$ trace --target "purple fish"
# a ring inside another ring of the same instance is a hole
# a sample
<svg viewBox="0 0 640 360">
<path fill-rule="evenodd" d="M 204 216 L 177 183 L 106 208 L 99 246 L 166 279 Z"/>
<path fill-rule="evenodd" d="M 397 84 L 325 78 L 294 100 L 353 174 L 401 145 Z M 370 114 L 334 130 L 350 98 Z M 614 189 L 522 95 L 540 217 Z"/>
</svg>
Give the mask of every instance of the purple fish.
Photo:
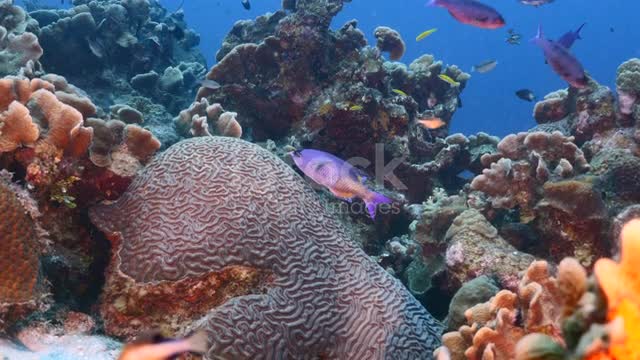
<svg viewBox="0 0 640 360">
<path fill-rule="evenodd" d="M 356 197 L 361 199 L 365 202 L 368 213 L 373 220 L 375 217 L 377 205 L 383 203 L 392 203 L 391 199 L 381 194 L 368 189 L 364 184 L 366 178 L 362 175 L 361 171 L 350 164 L 328 153 L 322 151 L 309 149 L 304 149 L 290 153 L 297 166 L 309 177 L 317 183 L 329 189 L 331 193 L 340 198 L 350 202 Z"/>
<path fill-rule="evenodd" d="M 579 33 L 586 23 L 583 23 L 577 30 L 573 31 L 569 31 L 561 36 L 557 41 L 557 42 L 563 46 L 568 49 L 570 49 L 575 41 L 578 39 L 582 39 Z"/>
<path fill-rule="evenodd" d="M 450 15 L 460 22 L 466 24 L 486 29 L 496 29 L 505 25 L 505 21 L 501 14 L 491 7 L 475 0 L 430 0 L 427 4 L 427 6 L 436 6 L 445 8 L 449 11 Z"/>
<path fill-rule="evenodd" d="M 558 75 L 572 86 L 578 88 L 583 88 L 587 86 L 588 80 L 585 74 L 583 67 L 576 57 L 571 54 L 567 48 L 556 42 L 545 39 L 541 26 L 539 26 L 537 35 L 531 41 L 543 50 L 546 61 L 550 64 L 552 68 Z"/>
</svg>

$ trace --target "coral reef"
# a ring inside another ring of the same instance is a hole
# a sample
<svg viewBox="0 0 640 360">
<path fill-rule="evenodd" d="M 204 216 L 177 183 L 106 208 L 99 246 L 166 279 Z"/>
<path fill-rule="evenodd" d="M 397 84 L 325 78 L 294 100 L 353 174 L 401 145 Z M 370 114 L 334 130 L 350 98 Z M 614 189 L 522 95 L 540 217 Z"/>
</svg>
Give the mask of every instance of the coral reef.
<svg viewBox="0 0 640 360">
<path fill-rule="evenodd" d="M 520 282 L 515 293 L 503 289 L 487 302 L 475 305 L 464 312 L 468 325 L 462 325 L 458 331 L 448 333 L 443 336 L 443 344 L 449 349 L 452 359 L 515 359 L 516 345 L 525 335 L 534 333 L 545 334 L 559 343 L 563 343 L 562 332 L 562 320 L 574 310 L 587 287 L 587 274 L 583 267 L 574 259 L 565 259 L 559 264 L 557 277 L 550 277 L 548 263 L 541 261 L 532 262 Z"/>
<path fill-rule="evenodd" d="M 338 357 L 346 355 L 382 357 L 386 354 L 407 357 L 417 357 L 436 346 L 440 326 L 399 283 L 388 275 L 347 239 L 344 231 L 318 201 L 315 195 L 293 171 L 267 151 L 245 141 L 224 137 L 198 137 L 178 143 L 163 153 L 140 174 L 122 197 L 112 204 L 91 208 L 91 218 L 111 239 L 114 250 L 101 307 L 107 333 L 129 337 L 144 329 L 169 326 L 173 332 L 186 332 L 188 328 L 205 327 L 213 340 L 210 355 L 248 358 L 269 354 L 295 357 L 300 355 Z M 294 333 L 298 341 L 287 341 Z M 384 327 L 377 319 L 385 318 Z"/>
<path fill-rule="evenodd" d="M 43 55 L 43 50 L 39 44 L 37 36 L 33 32 L 38 32 L 38 23 L 29 17 L 22 8 L 14 5 L 12 1 L 2 0 L 0 6 L 0 77 L 11 75 L 30 75 L 39 68 L 38 60 Z"/>
<path fill-rule="evenodd" d="M 336 31 L 327 29 L 331 19 L 342 6 L 342 0 L 323 6 L 311 1 L 297 2 L 290 13 L 278 12 L 260 17 L 253 21 L 238 22 L 226 38 L 217 58 L 219 62 L 211 68 L 197 94 L 190 111 L 205 99 L 211 104 L 218 103 L 237 112 L 237 119 L 243 130 L 243 137 L 254 141 L 279 140 L 292 134 L 305 146 L 324 150 L 344 158 L 360 157 L 372 163 L 381 150 L 388 158 L 403 158 L 410 154 L 412 159 L 406 161 L 405 168 L 410 168 L 414 161 L 422 162 L 431 161 L 446 144 L 430 145 L 436 136 L 446 136 L 447 128 L 428 132 L 415 121 L 421 118 L 438 116 L 448 123 L 459 105 L 458 97 L 470 76 L 455 66 L 445 66 L 430 55 L 421 56 L 409 65 L 385 62 L 378 49 L 367 46 L 364 35 L 357 27 L 356 21 L 350 21 Z M 386 51 L 392 49 L 394 59 L 404 51 L 396 31 L 388 28 L 378 28 L 379 44 Z M 406 170 L 401 181 L 417 183 L 426 171 Z M 410 198 L 423 200 L 431 189 L 421 185 Z M 439 74 L 446 74 L 460 83 L 456 88 L 438 78 Z M 181 117 L 180 122 L 185 124 L 193 122 L 192 114 L 187 118 Z M 183 134 L 191 126 L 183 126 Z M 376 144 L 385 145 L 377 150 Z"/>
<path fill-rule="evenodd" d="M 40 256 L 43 252 L 44 246 L 36 220 L 29 213 L 11 184 L 5 178 L 0 178 L 0 212 L 2 216 L 0 220 L 0 260 L 0 311 L 0 333 L 10 327 L 15 321 L 20 320 L 26 315 L 44 305 L 46 289 L 41 273 Z M 28 201 L 23 196 L 23 201 Z"/>
<path fill-rule="evenodd" d="M 633 58 L 620 65 L 617 70 L 616 85 L 618 96 L 618 107 L 620 114 L 626 117 L 632 117 L 633 121 L 638 121 L 640 113 L 640 110 L 637 106 L 638 97 L 640 96 L 640 67 L 640 59 L 636 58 Z"/>
<path fill-rule="evenodd" d="M 225 111 L 219 103 L 210 104 L 205 97 L 195 102 L 187 109 L 183 110 L 174 120 L 177 129 L 184 136 L 209 136 L 213 133 L 223 136 L 227 136 L 239 138 L 242 136 L 242 127 L 236 118 L 238 113 Z M 214 127 L 209 124 L 215 124 L 216 131 L 211 131 Z"/>
<path fill-rule="evenodd" d="M 452 281 L 459 286 L 464 283 L 476 277 L 483 275 L 491 275 L 497 277 L 498 281 L 503 288 L 516 290 L 518 282 L 518 273 L 526 269 L 529 264 L 534 260 L 533 256 L 518 251 L 498 235 L 497 231 L 484 217 L 481 213 L 474 209 L 464 211 L 454 219 L 445 236 L 448 244 L 446 252 L 446 259 L 447 271 Z"/>
<path fill-rule="evenodd" d="M 607 87 L 601 85 L 590 79 L 588 86 L 580 90 L 573 88 L 557 91 L 548 95 L 534 106 L 534 117 L 539 126 L 533 129 L 551 132 L 555 130 L 560 131 L 565 135 L 575 136 L 576 142 L 580 144 L 590 139 L 595 135 L 606 131 L 615 128 L 617 124 L 617 109 L 613 92 Z"/>
<path fill-rule="evenodd" d="M 493 207 L 510 209 L 517 206 L 519 210 L 522 221 L 527 222 L 535 218 L 533 208 L 541 196 L 541 188 L 544 183 L 550 180 L 567 178 L 575 174 L 582 173 L 589 169 L 589 165 L 582 152 L 573 142 L 573 138 L 564 136 L 559 132 L 550 133 L 540 132 L 510 134 L 497 145 L 498 153 L 483 155 L 481 161 L 487 169 L 483 170 L 483 174 L 474 178 L 471 184 L 472 189 L 480 191 L 488 195 Z"/>
<path fill-rule="evenodd" d="M 403 40 L 398 32 L 388 27 L 381 26 L 374 29 L 374 35 L 377 41 L 376 46 L 380 51 L 389 53 L 389 59 L 394 61 L 400 59 L 404 54 L 406 49 L 405 44 Z"/>
<path fill-rule="evenodd" d="M 205 328 L 212 343 L 206 358 L 304 357 L 321 358 L 427 358 L 443 342 L 438 358 L 469 359 L 636 359 L 640 316 L 637 279 L 632 266 L 638 254 L 640 200 L 639 59 L 631 59 L 618 67 L 615 93 L 591 79 L 584 89 L 567 88 L 549 94 L 533 107 L 536 128 L 500 139 L 485 133 L 468 136 L 448 133 L 470 75 L 427 54 L 405 64 L 399 62 L 406 50 L 399 32 L 383 25 L 374 29 L 375 44 L 370 44 L 354 19 L 334 28 L 332 22 L 347 0 L 284 0 L 280 11 L 237 22 L 228 33 L 209 72 L 197 47 L 200 37 L 186 25 L 183 10 L 167 11 L 155 0 L 75 0 L 65 8 L 44 8 L 36 1 L 27 1 L 28 13 L 11 1 L 0 1 L 0 253 L 0 354 L 14 358 L 115 358 L 120 344 L 101 335 L 129 341 L 147 330 L 158 329 L 170 337 Z M 368 186 L 380 188 L 394 200 L 392 211 L 371 221 L 358 206 L 311 189 L 287 162 L 291 152 L 303 148 L 322 149 L 361 167 Z M 451 331 L 441 339 L 442 324 L 441 319 Z M 432 130 L 428 120 L 442 125 Z"/>
</svg>

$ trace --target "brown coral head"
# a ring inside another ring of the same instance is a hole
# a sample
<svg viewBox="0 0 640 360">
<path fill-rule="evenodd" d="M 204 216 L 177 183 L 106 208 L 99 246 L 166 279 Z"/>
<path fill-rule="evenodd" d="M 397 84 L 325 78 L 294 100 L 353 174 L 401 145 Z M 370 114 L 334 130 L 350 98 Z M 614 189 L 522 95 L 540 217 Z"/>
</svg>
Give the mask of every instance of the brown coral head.
<svg viewBox="0 0 640 360">
<path fill-rule="evenodd" d="M 379 50 L 384 52 L 388 52 L 390 60 L 398 60 L 404 55 L 406 47 L 404 42 L 400 35 L 397 31 L 385 26 L 379 26 L 374 31 L 374 36 L 376 37 L 377 43 L 376 45 Z"/>
</svg>

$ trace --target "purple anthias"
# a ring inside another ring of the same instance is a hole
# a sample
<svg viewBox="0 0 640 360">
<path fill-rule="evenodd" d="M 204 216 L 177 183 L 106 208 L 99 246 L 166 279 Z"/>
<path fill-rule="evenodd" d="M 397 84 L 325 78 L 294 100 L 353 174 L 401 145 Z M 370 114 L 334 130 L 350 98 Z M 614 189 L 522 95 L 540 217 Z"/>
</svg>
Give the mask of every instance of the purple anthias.
<svg viewBox="0 0 640 360">
<path fill-rule="evenodd" d="M 475 0 L 430 0 L 426 5 L 446 8 L 452 17 L 462 23 L 486 29 L 496 29 L 505 25 L 505 21 L 501 14 L 491 7 Z"/>
<path fill-rule="evenodd" d="M 304 150 L 295 151 L 290 154 L 296 164 L 303 172 L 307 176 L 317 183 L 327 188 L 331 193 L 340 198 L 350 202 L 356 197 L 361 199 L 365 202 L 369 216 L 374 220 L 377 205 L 384 203 L 391 203 L 392 200 L 383 195 L 368 189 L 364 184 L 365 178 L 360 170 L 354 167 L 349 163 L 330 154 L 322 151 L 310 149 L 302 149 Z"/>
<path fill-rule="evenodd" d="M 578 88 L 583 88 L 587 86 L 588 80 L 583 67 L 576 57 L 569 52 L 569 50 L 558 42 L 549 40 L 544 38 L 544 35 L 541 27 L 539 27 L 538 32 L 535 38 L 530 40 L 535 44 L 542 49 L 546 60 L 558 75 L 572 86 Z"/>
<path fill-rule="evenodd" d="M 563 46 L 568 49 L 570 49 L 575 41 L 578 39 L 582 39 L 580 36 L 580 32 L 586 23 L 583 23 L 577 30 L 573 31 L 569 31 L 561 36 L 557 41 L 557 42 Z"/>
</svg>

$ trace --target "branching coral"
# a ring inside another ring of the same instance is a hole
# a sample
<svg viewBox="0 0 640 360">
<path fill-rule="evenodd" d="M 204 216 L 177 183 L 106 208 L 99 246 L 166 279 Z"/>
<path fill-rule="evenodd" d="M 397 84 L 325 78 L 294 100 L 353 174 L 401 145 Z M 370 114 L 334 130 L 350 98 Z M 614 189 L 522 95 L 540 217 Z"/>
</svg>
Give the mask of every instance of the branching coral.
<svg viewBox="0 0 640 360">
<path fill-rule="evenodd" d="M 471 184 L 472 189 L 481 191 L 488 195 L 493 207 L 510 209 L 518 207 L 523 222 L 530 222 L 534 217 L 533 208 L 542 195 L 542 186 L 547 180 L 560 179 L 584 172 L 590 168 L 582 152 L 573 142 L 573 138 L 564 136 L 559 132 L 550 133 L 535 132 L 514 134 L 505 137 L 498 145 L 498 152 L 492 155 L 487 154 L 482 156 L 483 165 L 490 168 L 483 170 L 483 174 L 476 177 Z"/>
<path fill-rule="evenodd" d="M 443 345 L 448 347 L 453 360 L 500 359 L 508 360 L 516 358 L 516 345 L 527 334 L 536 333 L 548 335 L 555 343 L 563 344 L 562 331 L 562 321 L 577 308 L 578 302 L 587 289 L 587 275 L 585 269 L 574 259 L 567 258 L 559 265 L 556 279 L 549 274 L 549 265 L 543 261 L 533 262 L 518 285 L 517 295 L 509 290 L 501 291 L 487 303 L 476 305 L 465 312 L 469 326 L 462 326 L 459 331 L 448 333 L 443 336 Z"/>
<path fill-rule="evenodd" d="M 171 147 L 147 166 L 117 202 L 91 208 L 91 220 L 112 239 L 114 250 L 101 307 L 107 333 L 130 337 L 141 330 L 164 325 L 170 331 L 187 331 L 186 326 L 207 328 L 211 341 L 210 357 L 224 356 L 233 358 L 323 356 L 327 357 L 382 358 L 393 355 L 405 358 L 419 358 L 437 346 L 440 326 L 401 285 L 348 240 L 344 230 L 318 200 L 315 194 L 292 169 L 262 148 L 241 140 L 224 137 L 199 137 L 183 141 Z"/>
</svg>

